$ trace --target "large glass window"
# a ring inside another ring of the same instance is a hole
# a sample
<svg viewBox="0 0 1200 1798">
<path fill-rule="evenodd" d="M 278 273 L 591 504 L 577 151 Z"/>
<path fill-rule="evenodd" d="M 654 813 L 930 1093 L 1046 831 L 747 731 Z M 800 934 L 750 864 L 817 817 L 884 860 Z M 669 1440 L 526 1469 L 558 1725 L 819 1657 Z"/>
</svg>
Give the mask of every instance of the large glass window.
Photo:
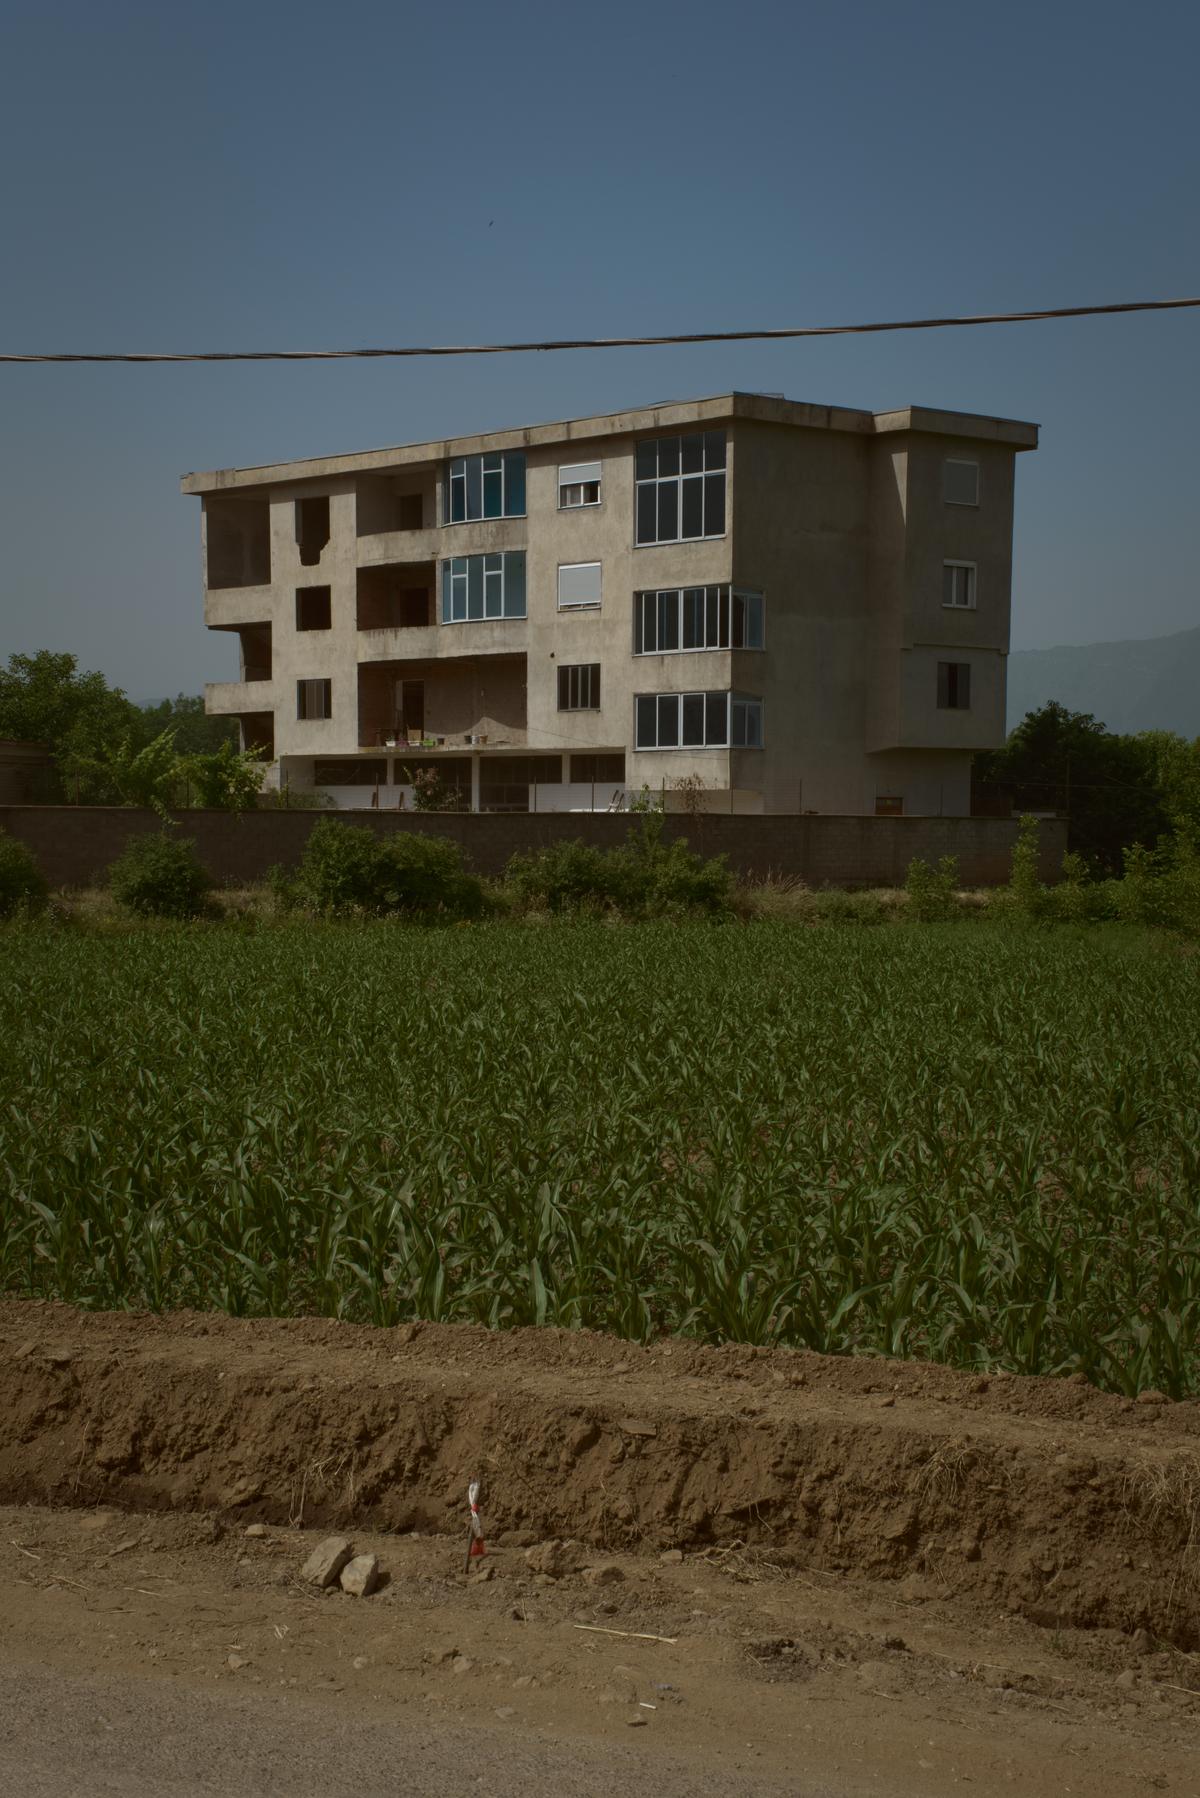
<svg viewBox="0 0 1200 1798">
<path fill-rule="evenodd" d="M 643 545 L 719 536 L 725 533 L 726 435 L 722 429 L 640 441 L 636 448 L 636 544 Z"/>
<path fill-rule="evenodd" d="M 441 623 L 506 618 L 525 618 L 526 611 L 525 552 L 519 551 L 445 559 L 441 565 Z"/>
<path fill-rule="evenodd" d="M 702 587 L 646 591 L 635 594 L 634 654 L 649 654 L 723 648 L 763 648 L 763 594 L 711 585 Z"/>
<path fill-rule="evenodd" d="M 496 453 L 451 459 L 447 466 L 447 498 L 446 522 L 451 524 L 482 519 L 525 516 L 526 506 L 525 453 L 521 452 Z"/>
<path fill-rule="evenodd" d="M 635 748 L 639 750 L 716 747 L 762 747 L 762 703 L 759 698 L 719 691 L 638 695 L 635 700 Z"/>
</svg>

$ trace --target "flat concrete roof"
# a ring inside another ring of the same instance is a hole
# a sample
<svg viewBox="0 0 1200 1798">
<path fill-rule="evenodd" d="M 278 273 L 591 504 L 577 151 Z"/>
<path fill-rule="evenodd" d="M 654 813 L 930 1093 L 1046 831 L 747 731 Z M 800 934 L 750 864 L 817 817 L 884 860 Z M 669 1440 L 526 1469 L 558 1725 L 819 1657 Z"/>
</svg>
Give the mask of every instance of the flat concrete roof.
<svg viewBox="0 0 1200 1798">
<path fill-rule="evenodd" d="M 341 455 L 183 475 L 180 484 L 184 494 L 201 494 L 388 470 L 477 453 L 560 444 L 659 431 L 683 431 L 738 417 L 792 427 L 845 431 L 868 436 L 899 432 L 920 432 L 1004 444 L 1017 451 L 1037 447 L 1039 426 L 1023 421 L 913 406 L 879 413 L 792 401 L 771 395 L 736 391 L 703 399 L 674 402 L 577 419 Z"/>
</svg>

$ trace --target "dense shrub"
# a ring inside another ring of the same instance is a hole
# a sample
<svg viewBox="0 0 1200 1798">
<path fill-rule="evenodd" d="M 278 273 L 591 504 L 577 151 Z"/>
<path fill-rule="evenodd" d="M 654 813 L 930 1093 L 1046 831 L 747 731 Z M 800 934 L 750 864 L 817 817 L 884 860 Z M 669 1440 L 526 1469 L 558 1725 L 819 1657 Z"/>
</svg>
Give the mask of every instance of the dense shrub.
<svg viewBox="0 0 1200 1798">
<path fill-rule="evenodd" d="M 336 915 L 357 912 L 376 914 L 392 912 L 460 917 L 477 916 L 485 907 L 482 883 L 465 870 L 459 846 L 441 837 L 406 832 L 379 839 L 371 829 L 322 818 L 312 828 L 295 877 L 290 881 L 272 869 L 272 888 L 283 900 L 320 913 Z"/>
<path fill-rule="evenodd" d="M 663 843 L 661 815 L 650 813 L 642 817 L 639 828 L 630 832 L 627 845 L 606 851 L 575 841 L 552 845 L 531 853 L 512 856 L 505 876 L 519 903 L 542 906 L 554 912 L 615 912 L 628 917 L 662 916 L 695 911 L 718 913 L 730 908 L 734 882 L 723 857 L 707 860 L 689 850 L 685 838 Z"/>
<path fill-rule="evenodd" d="M 40 908 L 46 902 L 47 884 L 31 851 L 21 842 L 0 830 L 0 918 L 18 911 Z"/>
<path fill-rule="evenodd" d="M 205 912 L 214 880 L 196 855 L 194 842 L 166 831 L 134 837 L 109 869 L 108 880 L 113 895 L 120 905 L 140 916 L 168 918 L 191 918 Z"/>
<path fill-rule="evenodd" d="M 940 921 L 956 914 L 959 877 L 957 857 L 944 855 L 933 868 L 921 858 L 914 858 L 908 865 L 905 886 L 908 897 L 908 910 L 911 917 L 922 922 Z"/>
</svg>

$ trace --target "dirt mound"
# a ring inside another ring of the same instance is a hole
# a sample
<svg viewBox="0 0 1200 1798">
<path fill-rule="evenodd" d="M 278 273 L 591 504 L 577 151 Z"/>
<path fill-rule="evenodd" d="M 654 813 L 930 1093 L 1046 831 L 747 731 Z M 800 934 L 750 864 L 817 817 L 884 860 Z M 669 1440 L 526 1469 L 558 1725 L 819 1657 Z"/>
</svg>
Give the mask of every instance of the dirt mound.
<svg viewBox="0 0 1200 1798">
<path fill-rule="evenodd" d="M 1200 1647 L 1200 1404 L 1122 1400 L 1067 1381 L 962 1376 L 934 1366 L 662 1342 L 646 1349 L 588 1333 L 407 1325 L 392 1331 L 306 1320 L 249 1322 L 210 1315 L 84 1314 L 53 1304 L 9 1302 L 0 1306 L 0 1500 L 231 1512 L 247 1522 L 360 1525 L 391 1531 L 465 1526 L 466 1482 L 482 1476 L 487 1530 L 535 1540 L 559 1536 L 607 1549 L 767 1545 L 777 1565 L 898 1581 L 904 1598 L 969 1597 L 1048 1625 L 1142 1627 L 1182 1648 Z"/>
</svg>

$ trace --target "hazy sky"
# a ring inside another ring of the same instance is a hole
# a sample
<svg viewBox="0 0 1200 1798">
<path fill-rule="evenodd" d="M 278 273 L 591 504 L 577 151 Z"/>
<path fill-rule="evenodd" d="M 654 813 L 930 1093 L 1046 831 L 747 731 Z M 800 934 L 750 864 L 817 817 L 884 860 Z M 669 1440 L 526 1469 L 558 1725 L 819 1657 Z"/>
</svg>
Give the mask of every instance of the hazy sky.
<svg viewBox="0 0 1200 1798">
<path fill-rule="evenodd" d="M 1195 127 L 1200 11 L 1194 4 L 766 4 L 543 4 L 541 0 L 433 5 L 126 4 L 9 0 L 0 17 L 0 348 L 15 351 L 315 347 L 727 330 L 1200 293 L 1200 134 Z M 201 609 L 198 502 L 178 494 L 180 472 L 358 449 L 744 388 L 880 410 L 913 402 L 1038 420 L 1043 447 L 1018 461 L 1013 647 L 1155 635 L 1198 623 L 1196 413 L 1200 312 L 889 337 L 382 364 L 204 367 L 0 367 L 0 659 L 14 649 L 65 648 L 144 699 L 235 674 L 236 641 L 204 631 Z"/>
</svg>

